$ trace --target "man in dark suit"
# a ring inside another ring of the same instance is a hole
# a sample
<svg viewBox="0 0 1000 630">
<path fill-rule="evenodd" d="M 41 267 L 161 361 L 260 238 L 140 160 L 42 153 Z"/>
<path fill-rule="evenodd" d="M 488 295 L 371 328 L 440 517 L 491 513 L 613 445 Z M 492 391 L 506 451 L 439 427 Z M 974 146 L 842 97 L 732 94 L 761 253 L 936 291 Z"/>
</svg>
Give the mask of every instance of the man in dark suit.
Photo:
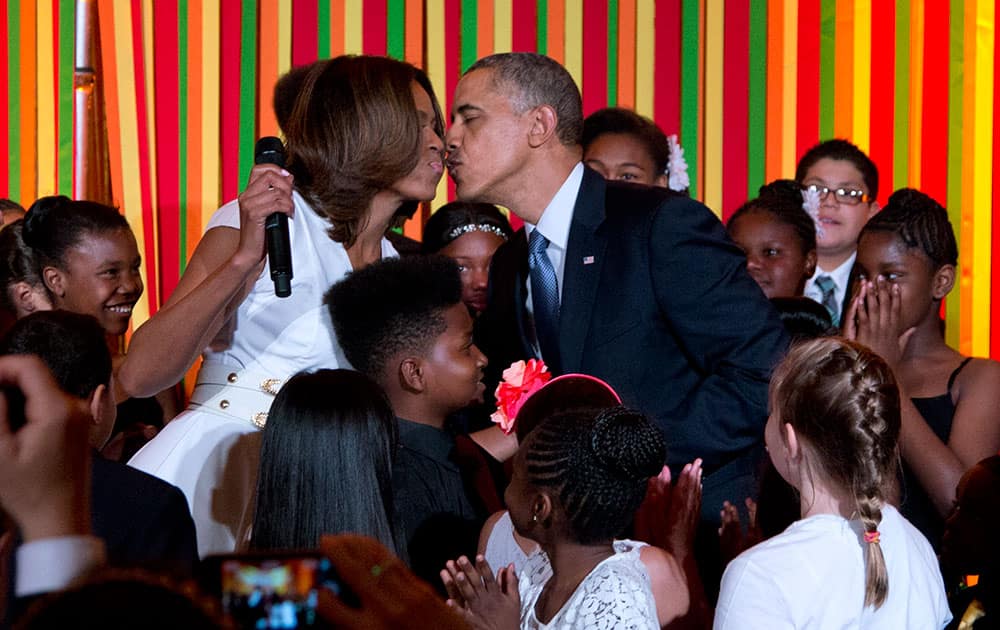
<svg viewBox="0 0 1000 630">
<path fill-rule="evenodd" d="M 738 501 L 754 491 L 754 472 L 761 453 L 769 373 L 787 345 L 787 337 L 775 312 L 745 270 L 745 255 L 727 239 L 720 221 L 703 205 L 661 189 L 607 182 L 581 163 L 582 108 L 579 91 L 567 71 L 551 59 L 525 52 L 490 56 L 474 64 L 459 82 L 453 103 L 453 122 L 446 139 L 449 166 L 460 199 L 502 204 L 524 220 L 528 227 L 497 251 L 492 262 L 490 305 L 478 323 L 478 341 L 496 373 L 513 361 L 540 355 L 555 373 L 584 372 L 607 380 L 620 394 L 624 402 L 654 417 L 668 440 L 668 462 L 676 473 L 683 464 L 701 456 L 705 468 L 703 518 L 718 520 L 723 499 Z"/>
<path fill-rule="evenodd" d="M 64 392 L 86 405 L 90 413 L 88 440 L 92 455 L 91 490 L 91 524 L 93 533 L 105 541 L 109 565 L 119 567 L 139 566 L 170 571 L 185 576 L 191 575 L 198 560 L 194 525 L 185 498 L 178 488 L 136 469 L 101 458 L 97 451 L 107 440 L 115 421 L 116 409 L 111 392 L 112 365 L 103 330 L 93 317 L 64 311 L 47 311 L 32 314 L 18 321 L 0 344 L 0 354 L 28 354 L 37 356 L 44 362 Z"/>
</svg>

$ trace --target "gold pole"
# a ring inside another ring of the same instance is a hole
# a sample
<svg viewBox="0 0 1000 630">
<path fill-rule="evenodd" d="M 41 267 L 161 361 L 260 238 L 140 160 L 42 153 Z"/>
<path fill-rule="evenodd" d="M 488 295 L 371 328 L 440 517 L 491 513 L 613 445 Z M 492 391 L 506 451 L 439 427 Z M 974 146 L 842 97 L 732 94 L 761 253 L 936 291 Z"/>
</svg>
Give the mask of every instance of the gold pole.
<svg viewBox="0 0 1000 630">
<path fill-rule="evenodd" d="M 106 115 L 104 105 L 98 17 L 98 4 L 96 0 L 76 0 L 76 38 L 74 84 L 74 197 L 111 204 L 112 199 L 108 153 Z"/>
</svg>

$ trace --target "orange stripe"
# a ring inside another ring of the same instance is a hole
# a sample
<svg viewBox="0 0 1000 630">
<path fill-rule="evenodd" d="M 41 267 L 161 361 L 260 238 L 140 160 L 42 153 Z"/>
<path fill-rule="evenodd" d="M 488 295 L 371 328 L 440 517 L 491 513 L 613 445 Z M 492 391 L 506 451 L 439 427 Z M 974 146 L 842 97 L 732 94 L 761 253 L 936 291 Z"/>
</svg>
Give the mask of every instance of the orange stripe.
<svg viewBox="0 0 1000 630">
<path fill-rule="evenodd" d="M 279 33 L 279 0 L 260 0 L 258 54 L 258 131 L 258 136 L 278 136 L 279 129 L 275 116 L 272 103 L 274 87 L 279 75 L 278 51 Z"/>
<path fill-rule="evenodd" d="M 423 16 L 423 0 L 406 0 L 405 58 L 408 62 L 419 67 L 425 67 L 423 56 L 423 33 L 424 29 Z"/>
<path fill-rule="evenodd" d="M 21 184 L 21 199 L 26 206 L 33 202 L 37 196 L 36 172 L 39 166 L 36 153 L 37 94 L 36 57 L 36 12 L 31 2 L 25 2 L 21 14 L 21 31 L 20 36 L 21 53 L 20 82 L 21 92 L 19 96 L 21 100 Z"/>
<path fill-rule="evenodd" d="M 330 0 L 330 52 L 331 58 L 344 54 L 345 48 L 346 0 Z M 407 9 L 409 12 L 412 0 L 407 3 Z"/>
<path fill-rule="evenodd" d="M 636 100 L 636 0 L 620 0 L 618 11 L 619 34 L 618 39 L 618 57 L 619 61 L 618 76 L 618 91 L 617 98 L 619 106 L 634 109 Z"/>
<path fill-rule="evenodd" d="M 767 68 L 765 174 L 766 182 L 781 177 L 783 100 L 783 82 L 784 36 L 784 11 L 783 0 L 769 0 L 767 10 L 767 29 L 768 33 Z"/>
<path fill-rule="evenodd" d="M 834 90 L 834 132 L 836 137 L 851 139 L 853 130 L 853 68 L 854 48 L 853 44 L 854 34 L 854 0 L 836 0 L 836 19 L 835 52 L 837 73 Z"/>
<path fill-rule="evenodd" d="M 494 52 L 494 4 L 493 0 L 478 0 L 477 11 L 477 54 L 479 58 L 487 56 Z"/>
<path fill-rule="evenodd" d="M 566 26 L 565 21 L 566 17 L 565 12 L 564 0 L 549 0 L 548 10 L 549 10 L 547 27 L 548 31 L 547 38 L 548 56 L 552 58 L 561 64 L 565 64 L 565 30 Z"/>
<path fill-rule="evenodd" d="M 202 229 L 202 139 L 202 92 L 203 88 L 202 69 L 203 56 L 202 45 L 202 0 L 189 0 L 187 41 L 188 49 L 188 128 L 184 131 L 188 136 L 188 155 L 181 157 L 188 161 L 187 222 L 187 254 L 189 258 L 200 240 Z"/>
</svg>

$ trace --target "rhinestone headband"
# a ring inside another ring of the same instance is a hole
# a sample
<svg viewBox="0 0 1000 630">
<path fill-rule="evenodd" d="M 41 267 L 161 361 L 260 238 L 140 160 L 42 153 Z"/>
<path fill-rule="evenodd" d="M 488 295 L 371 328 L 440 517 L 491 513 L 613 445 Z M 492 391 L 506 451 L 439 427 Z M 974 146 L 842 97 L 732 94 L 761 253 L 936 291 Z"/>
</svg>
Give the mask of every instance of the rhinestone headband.
<svg viewBox="0 0 1000 630">
<path fill-rule="evenodd" d="M 452 241 L 463 235 L 476 231 L 494 234 L 505 241 L 509 239 L 504 231 L 495 225 L 481 223 L 479 224 L 468 224 L 456 227 L 447 234 L 447 242 Z"/>
</svg>

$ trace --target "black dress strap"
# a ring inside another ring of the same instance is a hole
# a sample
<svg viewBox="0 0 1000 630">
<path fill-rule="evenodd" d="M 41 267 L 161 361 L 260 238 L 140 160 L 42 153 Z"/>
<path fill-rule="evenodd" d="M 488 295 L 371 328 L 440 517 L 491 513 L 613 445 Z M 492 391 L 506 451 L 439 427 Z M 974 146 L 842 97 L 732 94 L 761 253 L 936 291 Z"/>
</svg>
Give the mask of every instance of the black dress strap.
<svg viewBox="0 0 1000 630">
<path fill-rule="evenodd" d="M 962 369 L 971 361 L 973 357 L 966 357 L 963 361 L 951 374 L 948 381 L 947 388 L 948 393 L 950 394 L 953 385 L 956 378 Z"/>
</svg>

